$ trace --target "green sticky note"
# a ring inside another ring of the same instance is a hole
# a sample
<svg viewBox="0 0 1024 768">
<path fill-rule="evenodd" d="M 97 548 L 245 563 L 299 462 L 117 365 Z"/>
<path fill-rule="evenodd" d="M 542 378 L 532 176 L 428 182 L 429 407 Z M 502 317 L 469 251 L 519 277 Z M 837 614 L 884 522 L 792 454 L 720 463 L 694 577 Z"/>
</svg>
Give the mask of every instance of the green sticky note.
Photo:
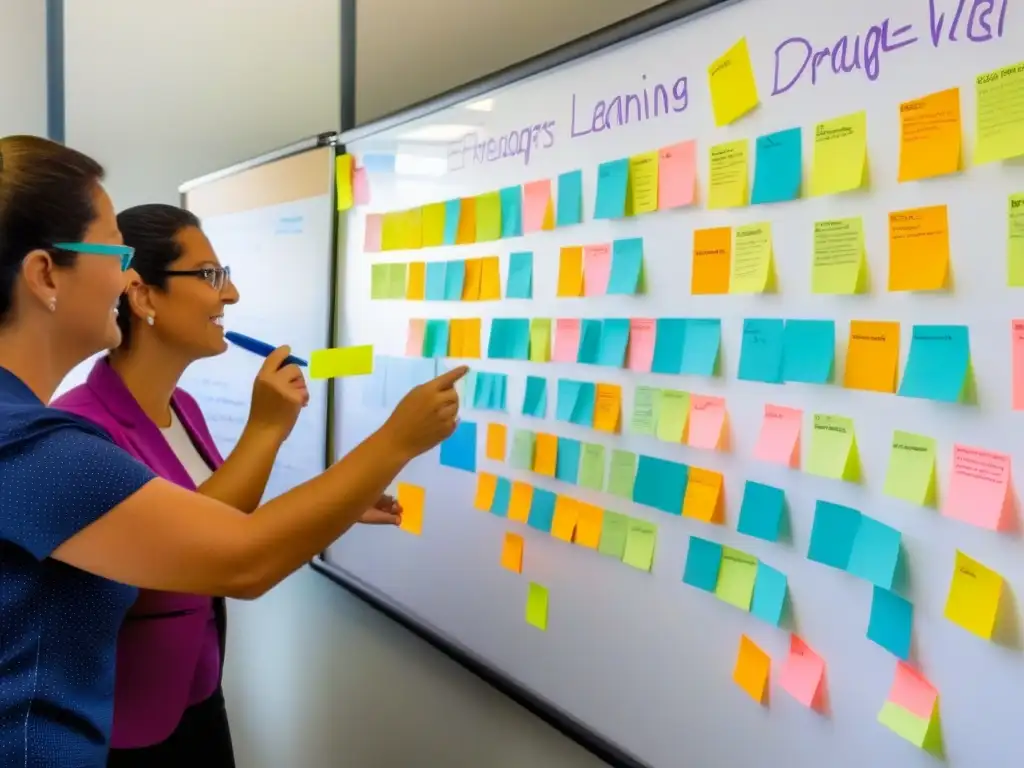
<svg viewBox="0 0 1024 768">
<path fill-rule="evenodd" d="M 853 423 L 852 419 L 833 415 L 815 414 L 806 471 L 814 475 L 851 482 L 860 482 L 860 464 Z"/>
<path fill-rule="evenodd" d="M 525 619 L 527 623 L 541 630 L 546 632 L 548 613 L 548 592 L 547 588 L 539 584 L 531 582 L 529 586 L 525 611 Z"/>
<path fill-rule="evenodd" d="M 501 199 L 498 190 L 477 195 L 476 200 L 476 242 L 494 241 L 500 239 L 502 233 L 501 210 Z"/>
<path fill-rule="evenodd" d="M 529 347 L 529 361 L 534 362 L 548 362 L 551 358 L 551 318 L 532 318 L 529 327 L 530 340 Z"/>
<path fill-rule="evenodd" d="M 878 722 L 886 726 L 895 733 L 916 746 L 936 756 L 943 756 L 944 752 L 941 730 L 941 723 L 937 706 L 934 707 L 931 718 L 921 718 L 899 705 L 891 701 L 886 701 L 878 715 Z"/>
<path fill-rule="evenodd" d="M 657 525 L 638 519 L 630 519 L 629 521 L 623 557 L 623 562 L 642 571 L 649 572 L 653 564 L 654 552 L 656 547 L 657 531 Z"/>
<path fill-rule="evenodd" d="M 1009 287 L 1024 287 L 1024 193 L 1018 193 L 1009 195 L 1008 241 L 1007 254 L 1007 281 Z"/>
<path fill-rule="evenodd" d="M 817 221 L 814 226 L 812 266 L 812 294 L 857 294 L 867 290 L 867 273 L 862 218 L 857 218 Z"/>
<path fill-rule="evenodd" d="M 388 294 L 387 298 L 394 299 L 404 299 L 406 291 L 406 283 L 407 265 L 404 263 L 391 263 L 388 281 Z"/>
<path fill-rule="evenodd" d="M 638 435 L 655 436 L 656 432 L 658 410 L 661 390 L 653 387 L 637 386 L 634 392 L 634 404 L 630 427 L 630 432 Z"/>
<path fill-rule="evenodd" d="M 637 465 L 637 457 L 635 453 L 613 448 L 610 463 L 608 489 L 609 493 L 626 500 L 632 501 Z"/>
<path fill-rule="evenodd" d="M 745 611 L 750 611 L 757 575 L 757 558 L 738 550 L 723 546 L 720 568 L 715 593 L 718 598 Z"/>
<path fill-rule="evenodd" d="M 907 432 L 896 430 L 893 435 L 891 451 L 883 490 L 885 494 L 921 506 L 935 507 L 937 501 L 936 484 L 936 441 L 932 438 Z"/>
<path fill-rule="evenodd" d="M 583 487 L 602 492 L 604 486 L 605 464 L 605 449 L 603 445 L 594 443 L 585 443 L 583 447 L 578 482 Z"/>
<path fill-rule="evenodd" d="M 601 532 L 598 549 L 600 553 L 614 557 L 621 560 L 624 556 L 629 528 L 630 518 L 624 515 L 605 510 L 603 514 Z"/>
<path fill-rule="evenodd" d="M 532 470 L 534 458 L 535 444 L 535 435 L 532 431 L 524 429 L 518 429 L 514 431 L 510 458 L 509 462 L 512 467 L 516 469 L 527 470 Z"/>
<path fill-rule="evenodd" d="M 371 300 L 377 300 L 389 298 L 390 282 L 390 264 L 384 263 L 372 264 L 371 273 Z"/>
<path fill-rule="evenodd" d="M 690 407 L 690 393 L 674 390 L 662 389 L 657 397 L 657 418 L 656 435 L 659 440 L 675 443 L 682 442 Z"/>
</svg>

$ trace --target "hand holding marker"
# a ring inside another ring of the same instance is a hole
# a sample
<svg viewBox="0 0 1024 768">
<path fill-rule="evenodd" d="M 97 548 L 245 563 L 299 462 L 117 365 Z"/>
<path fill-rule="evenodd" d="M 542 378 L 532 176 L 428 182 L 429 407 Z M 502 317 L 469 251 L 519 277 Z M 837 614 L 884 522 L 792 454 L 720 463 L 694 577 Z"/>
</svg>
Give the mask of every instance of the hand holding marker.
<svg viewBox="0 0 1024 768">
<path fill-rule="evenodd" d="M 242 334 L 232 331 L 227 331 L 224 335 L 226 340 L 241 348 L 265 358 L 271 354 L 276 348 L 270 344 Z M 290 354 L 282 363 L 281 368 L 286 365 L 293 364 L 303 367 L 307 367 L 309 362 Z"/>
</svg>

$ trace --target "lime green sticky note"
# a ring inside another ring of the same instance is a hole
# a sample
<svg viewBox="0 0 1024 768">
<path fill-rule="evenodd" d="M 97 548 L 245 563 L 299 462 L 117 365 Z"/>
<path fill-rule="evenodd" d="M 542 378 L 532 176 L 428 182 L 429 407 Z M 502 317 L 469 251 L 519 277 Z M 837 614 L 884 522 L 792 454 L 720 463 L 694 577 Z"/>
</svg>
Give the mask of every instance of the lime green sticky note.
<svg viewBox="0 0 1024 768">
<path fill-rule="evenodd" d="M 364 345 L 351 347 L 319 350 L 312 352 L 309 367 L 309 374 L 311 379 L 325 379 L 372 374 L 373 370 L 373 345 Z"/>
<path fill-rule="evenodd" d="M 878 722 L 884 725 L 901 737 L 918 747 L 934 755 L 941 757 L 944 753 L 940 719 L 937 704 L 934 708 L 930 718 L 922 718 L 901 706 L 891 701 L 886 701 L 878 715 Z"/>
<path fill-rule="evenodd" d="M 862 218 L 854 218 L 816 221 L 814 225 L 812 266 L 812 292 L 818 294 L 853 294 L 866 292 L 867 286 L 867 273 Z"/>
<path fill-rule="evenodd" d="M 1024 193 L 1018 193 L 1009 195 L 1008 224 L 1007 271 L 1008 287 L 1024 287 Z"/>
<path fill-rule="evenodd" d="M 387 263 L 372 264 L 371 273 L 371 300 L 377 300 L 389 298 L 390 285 L 391 265 Z"/>
<path fill-rule="evenodd" d="M 604 486 L 605 468 L 605 449 L 603 445 L 594 443 L 585 443 L 582 450 L 582 455 L 578 482 L 583 487 L 602 492 Z"/>
<path fill-rule="evenodd" d="M 600 553 L 614 557 L 621 560 L 624 556 L 629 528 L 630 518 L 624 515 L 605 510 L 603 514 L 602 526 L 598 549 Z"/>
<path fill-rule="evenodd" d="M 608 488 L 609 493 L 626 500 L 632 501 L 635 478 L 638 460 L 636 454 L 625 450 L 613 449 L 610 464 Z"/>
<path fill-rule="evenodd" d="M 515 429 L 509 463 L 514 468 L 528 471 L 533 469 L 536 438 L 535 433 L 526 429 Z"/>
<path fill-rule="evenodd" d="M 884 487 L 884 494 L 922 506 L 934 506 L 936 502 L 936 443 L 933 438 L 898 430 L 894 432 Z"/>
<path fill-rule="evenodd" d="M 658 412 L 661 390 L 653 387 L 639 386 L 634 389 L 634 404 L 630 426 L 630 432 L 638 435 L 655 436 L 658 417 Z"/>
<path fill-rule="evenodd" d="M 529 585 L 525 613 L 525 619 L 527 623 L 541 630 L 546 632 L 548 616 L 548 592 L 547 588 L 532 581 Z"/>
<path fill-rule="evenodd" d="M 476 242 L 492 241 L 500 239 L 502 230 L 500 193 L 496 191 L 479 194 L 476 198 Z"/>
<path fill-rule="evenodd" d="M 738 550 L 727 547 L 723 547 L 718 579 L 715 591 L 716 597 L 745 611 L 750 611 L 757 574 L 757 558 Z"/>
<path fill-rule="evenodd" d="M 690 409 L 690 393 L 674 390 L 664 389 L 659 392 L 658 399 L 656 435 L 659 440 L 676 443 L 682 443 L 684 432 Z"/>
<path fill-rule="evenodd" d="M 852 419 L 840 416 L 820 414 L 815 414 L 806 470 L 809 474 L 852 482 L 860 482 L 860 464 L 853 423 Z"/>
<path fill-rule="evenodd" d="M 642 571 L 650 571 L 653 564 L 654 553 L 656 548 L 657 526 L 651 523 L 637 519 L 629 519 L 625 547 L 623 555 L 623 562 Z"/>
<path fill-rule="evenodd" d="M 529 361 L 534 362 L 548 362 L 551 358 L 551 318 L 531 318 L 530 323 Z"/>
<path fill-rule="evenodd" d="M 404 263 L 391 263 L 388 278 L 387 298 L 394 299 L 404 299 L 406 291 L 406 283 L 407 265 Z"/>
</svg>

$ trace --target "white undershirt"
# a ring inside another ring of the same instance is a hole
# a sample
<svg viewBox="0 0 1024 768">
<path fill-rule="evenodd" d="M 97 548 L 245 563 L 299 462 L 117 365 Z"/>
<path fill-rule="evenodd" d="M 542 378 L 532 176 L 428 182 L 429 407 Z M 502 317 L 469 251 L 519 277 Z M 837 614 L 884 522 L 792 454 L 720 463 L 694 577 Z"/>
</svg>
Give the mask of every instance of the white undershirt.
<svg viewBox="0 0 1024 768">
<path fill-rule="evenodd" d="M 171 408 L 171 425 L 160 430 L 174 453 L 189 475 L 196 487 L 201 485 L 213 474 L 211 469 L 196 448 L 173 408 Z"/>
</svg>

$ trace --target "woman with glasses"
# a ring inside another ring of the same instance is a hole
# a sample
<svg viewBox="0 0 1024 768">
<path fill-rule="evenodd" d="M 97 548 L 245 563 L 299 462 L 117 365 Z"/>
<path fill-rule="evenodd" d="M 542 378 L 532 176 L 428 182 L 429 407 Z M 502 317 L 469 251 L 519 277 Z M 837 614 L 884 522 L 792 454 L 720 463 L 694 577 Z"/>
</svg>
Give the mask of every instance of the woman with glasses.
<svg viewBox="0 0 1024 768">
<path fill-rule="evenodd" d="M 124 242 L 97 163 L 79 152 L 38 137 L 0 137 L 0 511 L 2 650 L 0 664 L 0 765 L 61 765 L 97 768 L 106 766 L 113 719 L 118 634 L 141 589 L 175 594 L 151 597 L 158 611 L 182 612 L 203 626 L 198 650 L 189 650 L 193 673 L 184 700 L 172 705 L 187 710 L 215 684 L 209 604 L 191 595 L 254 598 L 265 592 L 359 521 L 406 464 L 453 433 L 459 407 L 453 384 L 467 371 L 461 367 L 411 391 L 378 431 L 321 475 L 259 507 L 262 473 L 276 449 L 258 446 L 255 428 L 216 472 L 204 477 L 219 460 L 192 402 L 174 389 L 174 377 L 154 379 L 166 387 L 163 413 L 154 392 L 140 388 L 133 408 L 110 403 L 113 418 L 98 423 L 46 404 L 71 368 L 104 349 L 116 350 L 106 364 L 126 389 L 135 385 L 139 366 L 123 363 L 165 336 L 182 344 L 191 355 L 216 353 L 218 310 L 236 298 L 210 252 L 204 254 L 209 263 L 170 263 L 172 271 L 209 270 L 198 275 L 168 275 L 164 290 L 144 282 L 129 266 L 135 249 Z M 306 397 L 298 372 L 278 369 L 288 350 L 278 350 L 267 361 L 254 388 L 253 424 L 286 433 Z M 131 443 L 138 454 L 158 444 L 151 432 L 175 428 L 173 413 L 204 463 L 184 451 L 180 459 L 165 436 L 159 473 L 118 446 Z M 176 731 L 175 716 L 149 709 L 153 727 L 128 719 L 133 738 L 157 739 L 169 720 Z M 122 695 L 121 679 L 140 675 L 140 690 L 152 693 L 149 663 L 160 664 L 158 655 L 116 671 L 118 698 Z M 120 349 L 119 304 L 127 288 L 131 322 L 127 348 Z M 139 633 L 152 643 L 178 643 L 179 633 Z M 128 423 L 142 439 L 132 444 Z M 184 351 L 172 364 L 184 367 Z M 146 366 L 165 365 L 151 356 Z"/>
</svg>

